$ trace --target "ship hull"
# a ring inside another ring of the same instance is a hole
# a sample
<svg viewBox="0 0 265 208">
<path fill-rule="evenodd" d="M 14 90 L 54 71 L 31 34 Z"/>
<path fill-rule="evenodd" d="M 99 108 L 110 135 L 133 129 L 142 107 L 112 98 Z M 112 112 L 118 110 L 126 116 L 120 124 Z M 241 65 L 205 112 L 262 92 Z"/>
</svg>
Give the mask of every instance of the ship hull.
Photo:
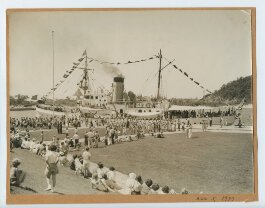
<svg viewBox="0 0 265 208">
<path fill-rule="evenodd" d="M 36 108 L 37 116 L 42 116 L 46 117 L 57 116 L 59 117 L 66 116 L 66 112 L 60 112 L 48 110 L 37 107 Z"/>
</svg>

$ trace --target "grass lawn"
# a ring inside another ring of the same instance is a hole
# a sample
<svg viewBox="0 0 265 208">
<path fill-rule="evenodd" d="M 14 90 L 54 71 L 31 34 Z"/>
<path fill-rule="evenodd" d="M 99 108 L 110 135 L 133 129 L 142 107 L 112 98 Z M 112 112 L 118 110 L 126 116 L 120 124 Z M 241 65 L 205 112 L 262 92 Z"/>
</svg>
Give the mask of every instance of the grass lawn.
<svg viewBox="0 0 265 208">
<path fill-rule="evenodd" d="M 252 134 L 242 133 L 226 133 L 198 132 L 193 134 L 192 139 L 186 139 L 184 133 L 167 135 L 162 139 L 147 137 L 142 140 L 113 145 L 105 148 L 91 149 L 92 156 L 91 160 L 95 162 L 101 161 L 107 166 L 113 166 L 119 171 L 127 174 L 133 172 L 141 175 L 143 179 L 150 178 L 162 186 L 167 185 L 178 192 L 184 187 L 193 193 L 198 193 L 202 192 L 205 194 L 209 193 L 213 194 L 222 193 L 253 193 L 253 154 Z M 25 150 L 15 149 L 11 156 L 21 158 L 23 162 L 22 167 L 33 180 L 25 179 L 25 185 L 35 189 L 39 189 L 40 183 L 42 188 L 46 186 L 43 174 L 45 165 L 43 160 Z M 75 175 L 69 168 L 61 167 L 60 170 L 58 185 L 60 192 L 67 194 L 80 194 L 93 193 L 94 191 L 89 190 L 90 185 L 87 185 L 88 181 L 84 184 L 84 179 Z M 27 185 L 27 180 L 32 182 Z"/>
</svg>

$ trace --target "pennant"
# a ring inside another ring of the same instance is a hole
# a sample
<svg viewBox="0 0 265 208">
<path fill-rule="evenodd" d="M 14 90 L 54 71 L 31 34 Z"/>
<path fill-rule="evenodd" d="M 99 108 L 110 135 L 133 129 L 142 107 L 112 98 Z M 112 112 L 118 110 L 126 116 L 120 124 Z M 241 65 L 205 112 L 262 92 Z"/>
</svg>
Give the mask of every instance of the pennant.
<svg viewBox="0 0 265 208">
<path fill-rule="evenodd" d="M 75 69 L 73 68 L 70 70 L 73 71 Z"/>
<path fill-rule="evenodd" d="M 193 78 L 190 78 L 191 81 L 193 81 Z"/>
<path fill-rule="evenodd" d="M 73 64 L 77 66 L 79 63 L 77 63 L 73 62 Z"/>
<path fill-rule="evenodd" d="M 140 61 L 135 61 L 135 63 L 138 62 Z"/>
<path fill-rule="evenodd" d="M 86 56 L 87 54 L 86 50 L 85 50 L 82 55 L 82 56 Z"/>
<path fill-rule="evenodd" d="M 62 83 L 65 81 L 62 81 L 64 80 L 60 81 Z"/>
<path fill-rule="evenodd" d="M 144 59 L 141 60 L 142 62 L 147 60 Z"/>
<path fill-rule="evenodd" d="M 121 64 L 122 63 L 118 62 L 117 65 Z"/>
<path fill-rule="evenodd" d="M 153 57 L 150 57 L 149 60 L 153 59 Z"/>
<path fill-rule="evenodd" d="M 128 61 L 128 63 L 133 63 L 130 61 Z"/>
<path fill-rule="evenodd" d="M 176 65 L 172 65 L 174 66 L 174 68 L 178 69 Z"/>
<path fill-rule="evenodd" d="M 195 81 L 193 82 L 196 83 L 198 85 L 199 85 L 201 84 Z"/>
<path fill-rule="evenodd" d="M 85 58 L 81 58 L 77 60 L 79 61 L 80 62 Z"/>
<path fill-rule="evenodd" d="M 66 78 L 70 75 L 64 74 L 63 77 Z"/>
<path fill-rule="evenodd" d="M 184 74 L 184 75 L 188 77 L 188 75 L 185 71 Z"/>
<path fill-rule="evenodd" d="M 90 63 L 94 60 L 93 59 L 88 62 Z"/>
<path fill-rule="evenodd" d="M 203 89 L 205 88 L 203 86 L 199 86 Z"/>
<path fill-rule="evenodd" d="M 178 70 L 182 73 L 184 72 L 180 69 Z"/>
<path fill-rule="evenodd" d="M 70 74 L 74 71 L 69 71 L 69 75 Z"/>
<path fill-rule="evenodd" d="M 74 68 L 74 69 L 78 67 L 76 66 L 71 67 Z"/>
</svg>

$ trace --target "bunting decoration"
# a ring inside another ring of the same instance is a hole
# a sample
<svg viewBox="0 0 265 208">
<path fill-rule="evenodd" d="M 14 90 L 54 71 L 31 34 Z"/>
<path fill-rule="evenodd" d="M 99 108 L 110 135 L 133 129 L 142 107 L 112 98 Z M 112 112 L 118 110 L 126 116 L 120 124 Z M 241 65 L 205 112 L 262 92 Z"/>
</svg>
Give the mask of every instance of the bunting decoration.
<svg viewBox="0 0 265 208">
<path fill-rule="evenodd" d="M 105 64 L 116 65 L 127 64 L 131 64 L 135 63 L 144 62 L 150 60 L 152 60 L 156 58 L 160 58 L 159 57 L 155 55 L 153 56 L 152 56 L 146 59 L 135 60 L 135 61 L 130 60 L 126 62 L 119 62 L 121 61 L 116 62 L 112 62 L 104 61 L 96 59 L 89 57 L 86 58 L 90 60 L 89 63 L 94 62 L 98 62 L 100 64 Z"/>
<path fill-rule="evenodd" d="M 134 61 L 128 60 L 130 61 L 123 62 L 117 61 L 119 62 L 113 62 L 103 61 L 96 59 L 95 59 L 91 57 L 87 57 L 87 51 L 85 50 L 82 55 L 82 57 L 77 60 L 79 61 L 73 62 L 73 67 L 69 70 L 66 70 L 65 74 L 63 76 L 63 80 L 60 80 L 56 85 L 55 84 L 56 88 L 54 88 L 55 91 L 69 76 L 70 75 L 72 74 L 74 70 L 78 69 L 78 67 L 84 60 L 88 60 L 89 63 L 94 62 L 96 62 L 100 64 L 120 65 L 125 64 L 129 64 L 143 62 L 155 59 L 160 57 L 156 55 L 154 55 L 146 59 L 142 59 Z M 46 97 L 50 95 L 53 91 L 53 90 L 52 88 L 51 91 L 50 91 L 43 96 Z"/>
<path fill-rule="evenodd" d="M 207 89 L 198 82 L 194 80 L 194 78 L 189 77 L 188 73 L 187 73 L 181 69 L 176 66 L 177 65 L 172 65 L 172 66 L 187 77 L 193 82 L 201 88 L 206 90 L 207 92 L 211 94 L 212 92 L 211 91 Z"/>
</svg>

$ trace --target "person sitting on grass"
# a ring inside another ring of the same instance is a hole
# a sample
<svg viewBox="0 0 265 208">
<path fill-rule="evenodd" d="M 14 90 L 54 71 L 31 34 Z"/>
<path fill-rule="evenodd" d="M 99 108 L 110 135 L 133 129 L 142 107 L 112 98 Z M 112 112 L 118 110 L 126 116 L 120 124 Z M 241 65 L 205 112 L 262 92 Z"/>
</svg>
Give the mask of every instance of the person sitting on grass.
<svg viewBox="0 0 265 208">
<path fill-rule="evenodd" d="M 29 142 L 27 137 L 23 138 L 25 139 L 22 139 L 21 149 L 29 149 L 30 147 L 30 142 Z"/>
<path fill-rule="evenodd" d="M 81 156 L 74 155 L 73 157 L 75 166 L 75 172 L 76 176 L 79 172 L 79 174 L 83 174 L 83 165 L 80 160 L 81 158 L 80 159 Z"/>
<path fill-rule="evenodd" d="M 185 189 L 187 188 L 182 188 L 181 190 L 181 194 L 189 194 L 191 193 L 187 190 Z"/>
<path fill-rule="evenodd" d="M 115 190 L 114 190 L 106 184 L 106 179 L 107 177 L 105 173 L 102 178 L 99 178 L 97 174 L 93 174 L 91 180 L 92 188 L 95 189 L 99 190 L 100 191 L 107 192 L 111 191 L 109 192 L 115 192 Z"/>
<path fill-rule="evenodd" d="M 175 190 L 174 189 L 170 189 L 169 194 L 177 194 Z"/>
<path fill-rule="evenodd" d="M 163 187 L 162 190 L 161 194 L 169 194 L 170 189 L 169 188 L 167 185 Z"/>
<path fill-rule="evenodd" d="M 12 166 L 10 170 L 10 185 L 13 186 L 18 186 L 23 182 L 25 175 L 22 170 L 19 170 L 18 167 L 21 163 L 22 162 L 18 159 L 16 158 L 12 160 Z"/>
<path fill-rule="evenodd" d="M 149 193 L 151 189 L 151 185 L 152 187 L 153 181 L 150 179 L 148 179 L 143 183 L 141 193 L 143 195 L 149 194 Z"/>
<path fill-rule="evenodd" d="M 111 188 L 114 190 L 119 190 L 122 188 L 116 183 L 115 178 L 116 174 L 115 173 L 115 169 L 114 167 L 110 167 L 109 170 L 106 175 L 108 177 L 105 180 L 106 184 Z"/>
<path fill-rule="evenodd" d="M 99 178 L 103 178 L 103 175 L 107 173 L 106 169 L 105 171 L 104 169 L 104 165 L 100 162 L 98 163 L 98 167 L 96 171 L 96 172 Z"/>
<path fill-rule="evenodd" d="M 156 183 L 151 186 L 151 190 L 150 190 L 149 194 L 158 194 L 158 193 L 160 186 Z"/>
<path fill-rule="evenodd" d="M 141 185 L 136 179 L 136 174 L 134 173 L 130 173 L 129 175 L 129 179 L 127 179 L 126 184 L 125 192 L 126 190 L 127 192 L 127 194 L 136 195 L 140 195 L 141 193 Z"/>
</svg>

